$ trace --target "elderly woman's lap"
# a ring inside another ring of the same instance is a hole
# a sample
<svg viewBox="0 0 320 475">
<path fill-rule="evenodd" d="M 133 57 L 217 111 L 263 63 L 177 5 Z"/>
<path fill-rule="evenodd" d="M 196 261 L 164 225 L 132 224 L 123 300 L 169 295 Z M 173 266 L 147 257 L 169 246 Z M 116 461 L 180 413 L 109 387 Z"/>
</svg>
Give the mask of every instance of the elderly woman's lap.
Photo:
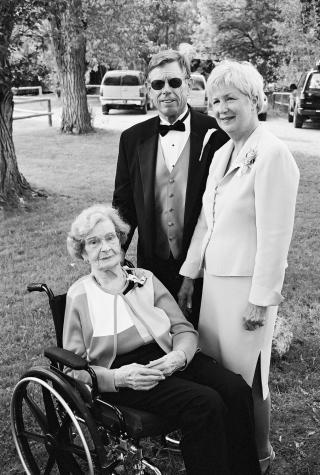
<svg viewBox="0 0 320 475">
<path fill-rule="evenodd" d="M 226 473 L 232 473 L 239 475 L 253 475 L 259 472 L 256 464 L 253 422 L 253 408 L 251 391 L 241 376 L 235 374 L 227 370 L 206 355 L 197 353 L 186 369 L 178 372 L 162 381 L 155 387 L 148 391 L 137 391 L 125 388 L 121 389 L 116 393 L 106 393 L 105 396 L 108 401 L 152 412 L 163 417 L 172 418 L 182 430 L 182 450 L 188 473 L 194 473 L 198 475 L 210 473 L 222 475 Z M 215 467 L 209 473 L 204 465 L 201 469 L 201 455 L 205 449 L 208 456 L 205 463 Z M 231 468 L 229 472 L 224 470 L 229 464 Z"/>
</svg>

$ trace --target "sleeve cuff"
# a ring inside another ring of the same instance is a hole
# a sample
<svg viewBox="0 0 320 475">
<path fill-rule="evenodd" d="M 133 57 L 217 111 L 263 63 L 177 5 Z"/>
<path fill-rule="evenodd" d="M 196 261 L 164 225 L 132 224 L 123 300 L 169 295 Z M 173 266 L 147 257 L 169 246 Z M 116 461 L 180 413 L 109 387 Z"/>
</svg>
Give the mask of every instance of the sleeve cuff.
<svg viewBox="0 0 320 475">
<path fill-rule="evenodd" d="M 194 279 L 198 278 L 203 277 L 203 270 L 200 268 L 198 263 L 191 264 L 193 263 L 187 263 L 187 261 L 185 261 L 180 270 L 180 275 Z"/>
<path fill-rule="evenodd" d="M 262 286 L 257 285 L 253 285 L 250 292 L 249 298 L 249 302 L 255 305 L 266 307 L 271 306 L 277 306 L 284 300 L 282 295 L 280 293 Z"/>
</svg>

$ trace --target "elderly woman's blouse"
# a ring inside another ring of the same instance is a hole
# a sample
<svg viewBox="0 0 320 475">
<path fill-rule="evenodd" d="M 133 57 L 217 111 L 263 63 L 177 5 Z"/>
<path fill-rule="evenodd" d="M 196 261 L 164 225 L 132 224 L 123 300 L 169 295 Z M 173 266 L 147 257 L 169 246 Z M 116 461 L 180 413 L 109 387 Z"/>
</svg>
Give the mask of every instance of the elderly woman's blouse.
<svg viewBox="0 0 320 475">
<path fill-rule="evenodd" d="M 185 352 L 188 362 L 192 359 L 197 347 L 197 333 L 183 315 L 176 302 L 164 286 L 155 278 L 151 272 L 135 268 L 134 272 L 138 278 L 144 275 L 146 278 L 143 285 L 135 283 L 132 289 L 127 292 L 111 293 L 104 290 L 97 284 L 92 275 L 85 276 L 72 285 L 68 291 L 63 334 L 63 347 L 79 355 L 87 360 L 96 372 L 100 391 L 115 391 L 114 382 L 114 371 L 110 368 L 116 356 L 127 353 L 155 340 L 165 352 L 181 349 Z M 90 377 L 86 371 L 75 372 L 71 370 L 66 370 L 69 374 L 90 384 Z"/>
</svg>

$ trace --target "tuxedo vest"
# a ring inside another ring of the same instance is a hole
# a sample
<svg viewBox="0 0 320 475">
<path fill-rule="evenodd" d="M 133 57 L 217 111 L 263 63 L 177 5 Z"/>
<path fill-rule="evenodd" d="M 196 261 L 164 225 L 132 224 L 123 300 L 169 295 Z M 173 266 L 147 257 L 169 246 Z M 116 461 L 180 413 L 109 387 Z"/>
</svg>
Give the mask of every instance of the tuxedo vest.
<svg viewBox="0 0 320 475">
<path fill-rule="evenodd" d="M 190 138 L 189 138 L 178 159 L 171 172 L 167 169 L 160 140 L 158 142 L 155 179 L 155 223 L 156 227 L 155 232 L 156 237 L 155 242 L 155 252 L 156 256 L 162 259 L 168 259 L 171 253 L 176 260 L 181 256 L 182 250 L 182 246 L 184 219 L 186 188 L 187 184 L 190 150 Z"/>
</svg>

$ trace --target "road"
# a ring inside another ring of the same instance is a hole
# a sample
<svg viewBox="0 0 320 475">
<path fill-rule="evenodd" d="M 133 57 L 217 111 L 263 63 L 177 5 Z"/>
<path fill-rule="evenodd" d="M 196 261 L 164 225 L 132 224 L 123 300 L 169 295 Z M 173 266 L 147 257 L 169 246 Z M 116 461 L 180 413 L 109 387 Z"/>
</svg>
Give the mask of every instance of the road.
<svg viewBox="0 0 320 475">
<path fill-rule="evenodd" d="M 305 123 L 301 129 L 295 129 L 292 123 L 288 123 L 287 119 L 285 115 L 281 115 L 271 112 L 268 116 L 267 121 L 262 124 L 286 143 L 292 152 L 300 152 L 312 155 L 320 155 L 320 124 L 310 123 Z M 156 111 L 149 111 L 147 116 L 143 115 L 136 111 L 123 111 L 111 110 L 110 114 L 106 116 L 102 115 L 100 105 L 92 103 L 92 109 L 95 127 L 117 130 L 124 130 L 129 127 L 150 117 L 156 115 Z"/>
<path fill-rule="evenodd" d="M 285 114 L 280 115 L 271 111 L 268 116 L 267 121 L 262 124 L 287 144 L 292 152 L 299 152 L 311 155 L 320 155 L 320 124 L 308 123 L 304 124 L 302 129 L 295 129 L 292 123 L 288 123 Z M 137 111 L 123 111 L 111 110 L 110 115 L 102 115 L 100 103 L 96 98 L 89 101 L 89 106 L 93 119 L 94 127 L 102 129 L 122 131 L 135 124 L 155 115 L 157 111 L 149 111 L 147 116 L 141 114 Z M 47 117 L 34 118 L 14 121 L 14 133 L 19 135 L 19 131 L 25 133 L 27 129 L 39 129 L 48 127 L 48 121 Z M 59 129 L 61 114 L 61 108 L 53 100 L 53 126 Z"/>
</svg>

